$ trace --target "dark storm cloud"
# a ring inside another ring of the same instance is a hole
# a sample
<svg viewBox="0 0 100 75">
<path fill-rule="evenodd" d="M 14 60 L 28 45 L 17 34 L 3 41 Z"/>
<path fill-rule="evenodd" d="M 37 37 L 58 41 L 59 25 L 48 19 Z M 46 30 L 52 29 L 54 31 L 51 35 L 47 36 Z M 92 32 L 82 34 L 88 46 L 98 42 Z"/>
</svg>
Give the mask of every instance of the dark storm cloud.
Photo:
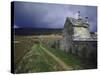
<svg viewBox="0 0 100 75">
<path fill-rule="evenodd" d="M 91 25 L 90 26 L 90 30 L 93 31 L 97 31 L 97 8 L 93 6 L 80 6 L 70 5 L 54 4 L 37 3 L 31 3 L 19 2 L 15 2 L 14 7 L 14 18 L 15 16 L 14 20 L 15 26 L 14 26 L 15 28 L 24 27 L 42 28 L 63 28 L 65 21 L 67 17 L 72 17 L 77 18 L 77 11 L 81 11 L 81 15 L 83 18 L 87 16 L 88 18 L 89 16 L 89 20 L 88 20 Z"/>
</svg>

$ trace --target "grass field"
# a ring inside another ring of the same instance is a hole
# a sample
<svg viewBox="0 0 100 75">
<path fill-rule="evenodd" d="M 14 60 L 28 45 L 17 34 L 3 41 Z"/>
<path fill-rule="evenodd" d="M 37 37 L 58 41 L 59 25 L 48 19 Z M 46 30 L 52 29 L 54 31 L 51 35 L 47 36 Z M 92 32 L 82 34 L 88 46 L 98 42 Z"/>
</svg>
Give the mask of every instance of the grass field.
<svg viewBox="0 0 100 75">
<path fill-rule="evenodd" d="M 39 42 L 35 42 L 37 41 L 37 39 L 29 38 L 27 38 L 23 36 L 16 36 L 15 39 L 17 41 L 19 41 L 15 43 L 15 72 L 18 73 L 23 73 L 38 72 L 44 72 L 57 71 L 72 70 L 84 69 L 84 65 L 86 65 L 82 63 L 80 59 L 76 56 L 65 53 L 64 51 L 59 49 L 49 48 L 47 47 L 38 40 Z"/>
</svg>

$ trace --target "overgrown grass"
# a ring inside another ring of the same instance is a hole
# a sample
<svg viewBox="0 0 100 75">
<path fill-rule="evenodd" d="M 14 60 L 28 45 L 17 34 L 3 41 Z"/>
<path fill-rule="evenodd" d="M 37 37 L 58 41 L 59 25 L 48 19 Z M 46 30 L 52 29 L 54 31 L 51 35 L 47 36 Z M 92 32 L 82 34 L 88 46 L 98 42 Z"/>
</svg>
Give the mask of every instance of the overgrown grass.
<svg viewBox="0 0 100 75">
<path fill-rule="evenodd" d="M 80 58 L 77 57 L 77 56 L 70 54 L 67 53 L 62 50 L 59 49 L 49 48 L 42 44 L 43 48 L 44 47 L 51 52 L 56 56 L 58 57 L 67 64 L 73 67 L 73 69 L 83 69 L 82 65 L 83 65 L 80 59 Z"/>
<path fill-rule="evenodd" d="M 65 52 L 64 51 L 59 49 L 49 48 L 47 47 L 38 40 L 38 42 L 33 42 L 31 41 L 35 39 L 33 39 L 27 38 L 23 36 L 18 36 L 14 39 L 17 40 L 21 43 L 16 43 L 15 46 L 15 66 L 16 64 L 15 72 L 18 73 L 39 72 L 43 72 L 58 71 L 63 71 L 64 69 L 60 66 L 58 62 L 56 61 L 49 55 L 45 52 L 44 52 L 40 46 L 40 45 L 45 48 L 53 54 L 60 59 L 65 63 L 70 66 L 72 66 L 72 68 L 77 70 L 78 69 L 84 69 L 83 65 L 84 67 L 84 65 L 78 57 L 71 54 L 69 54 Z"/>
<path fill-rule="evenodd" d="M 60 64 L 56 62 L 52 57 L 47 54 L 40 48 L 39 44 L 37 44 L 33 46 L 31 50 L 32 51 L 30 51 L 23 57 L 21 62 L 19 64 L 16 70 L 16 73 L 23 73 L 30 72 L 28 73 L 33 72 L 42 72 L 57 71 L 63 71 L 64 69 L 59 65 Z"/>
</svg>

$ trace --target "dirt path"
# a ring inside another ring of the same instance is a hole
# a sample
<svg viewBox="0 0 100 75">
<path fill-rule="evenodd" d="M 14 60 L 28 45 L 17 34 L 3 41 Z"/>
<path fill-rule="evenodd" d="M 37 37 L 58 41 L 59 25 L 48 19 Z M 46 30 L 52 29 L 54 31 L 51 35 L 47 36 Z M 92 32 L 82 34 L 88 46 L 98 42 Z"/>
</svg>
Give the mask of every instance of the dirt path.
<svg viewBox="0 0 100 75">
<path fill-rule="evenodd" d="M 55 60 L 59 63 L 59 65 L 63 67 L 64 70 L 72 70 L 73 68 L 68 65 L 61 60 L 61 59 L 57 57 L 52 53 L 42 46 L 40 45 L 41 48 L 49 55 Z"/>
</svg>

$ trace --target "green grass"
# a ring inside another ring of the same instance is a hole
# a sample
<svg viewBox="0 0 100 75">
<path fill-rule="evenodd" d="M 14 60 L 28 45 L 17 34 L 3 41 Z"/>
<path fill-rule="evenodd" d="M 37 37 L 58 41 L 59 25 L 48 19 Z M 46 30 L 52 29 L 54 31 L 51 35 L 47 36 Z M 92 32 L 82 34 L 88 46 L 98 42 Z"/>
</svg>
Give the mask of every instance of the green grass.
<svg viewBox="0 0 100 75">
<path fill-rule="evenodd" d="M 19 63 L 17 68 L 16 69 L 16 73 L 23 73 L 30 72 L 28 73 L 33 72 L 45 72 L 54 71 L 58 71 L 65 70 L 58 64 L 60 63 L 58 63 L 53 59 L 52 58 L 52 57 L 47 54 L 40 48 L 39 44 L 37 44 L 33 46 L 31 50 L 32 51 L 30 51 L 23 57 L 21 62 Z"/>
<path fill-rule="evenodd" d="M 84 69 L 84 65 L 87 66 L 81 62 L 81 61 L 78 57 L 67 53 L 62 50 L 58 49 L 50 48 L 47 47 L 39 41 L 38 42 L 34 41 L 36 42 L 31 41 L 35 39 L 24 38 L 26 37 L 20 36 L 16 36 L 15 39 L 19 41 L 20 41 L 20 43 L 16 43 L 15 46 L 15 68 L 16 66 L 15 71 L 17 73 L 23 73 L 38 72 L 43 72 L 58 71 L 64 71 L 64 69 L 60 66 L 58 62 L 56 61 L 41 48 L 40 45 L 60 59 L 66 64 L 72 67 L 74 71 L 75 68 L 75 70 L 80 69 Z"/>
<path fill-rule="evenodd" d="M 75 69 L 82 69 L 83 67 L 82 68 L 83 63 L 82 65 L 80 58 L 77 57 L 77 56 L 70 54 L 67 53 L 62 50 L 59 49 L 49 48 L 42 44 L 43 47 L 47 48 L 47 50 L 48 50 L 54 54 L 54 55 L 58 57 L 62 60 L 67 64 L 72 66 L 74 70 Z"/>
</svg>

